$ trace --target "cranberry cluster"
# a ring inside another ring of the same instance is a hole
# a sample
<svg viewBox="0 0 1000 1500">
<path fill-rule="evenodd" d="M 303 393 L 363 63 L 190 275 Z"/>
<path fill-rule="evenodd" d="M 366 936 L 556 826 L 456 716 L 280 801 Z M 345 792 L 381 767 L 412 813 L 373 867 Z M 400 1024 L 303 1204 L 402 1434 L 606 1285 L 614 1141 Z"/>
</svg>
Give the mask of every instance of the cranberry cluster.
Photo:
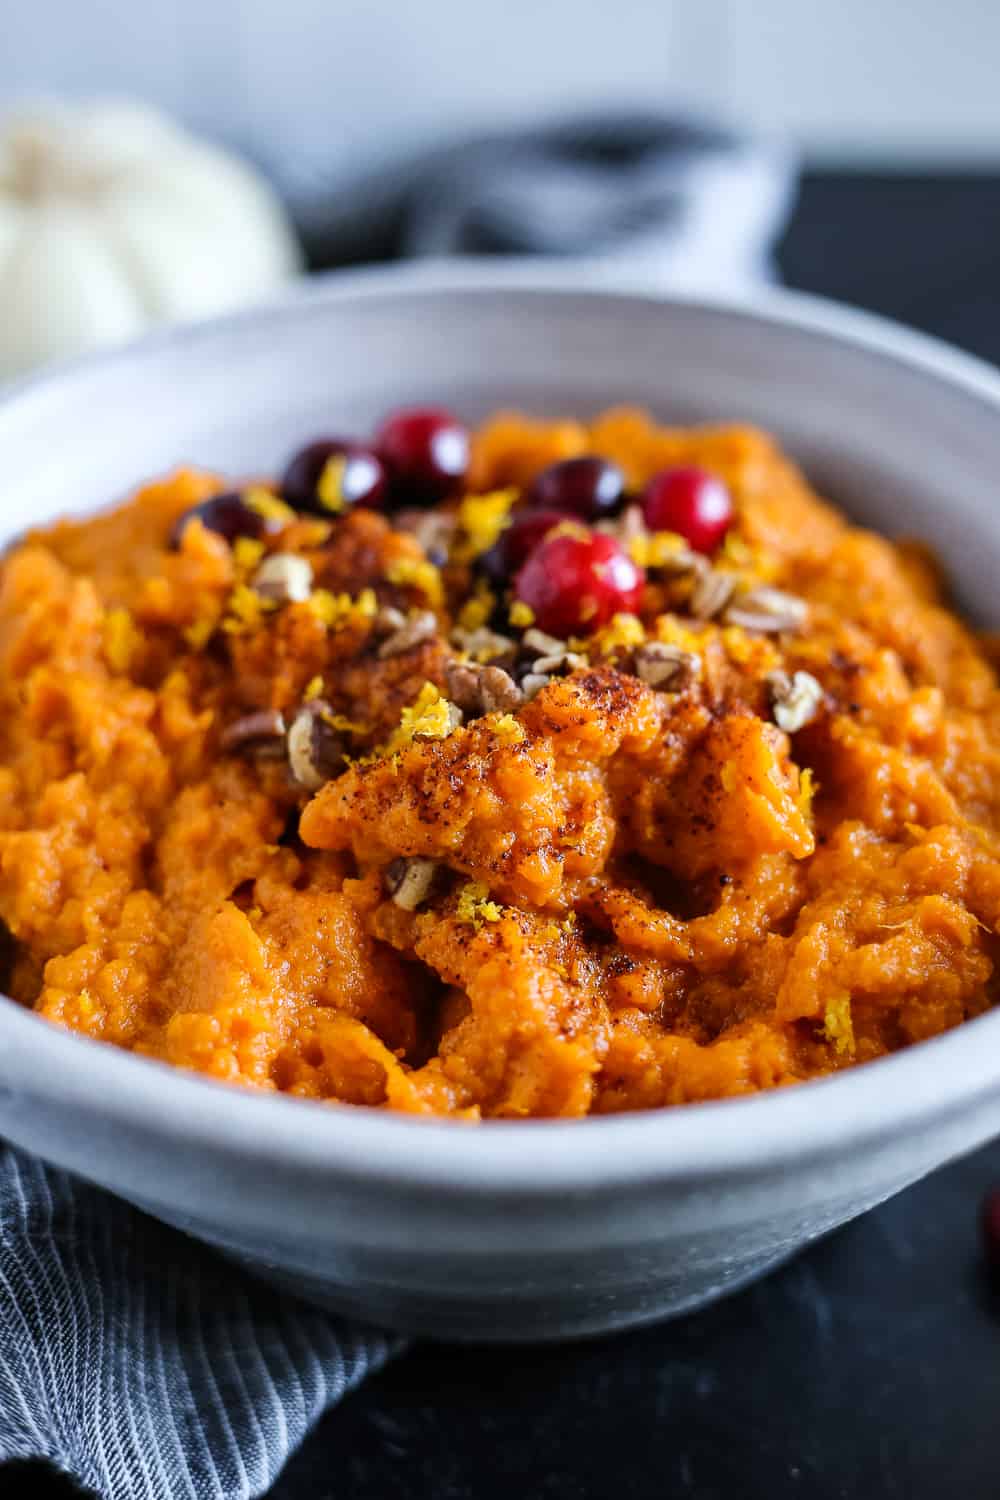
<svg viewBox="0 0 1000 1500">
<path fill-rule="evenodd" d="M 439 408 L 406 408 L 393 413 L 382 424 L 371 447 L 348 440 L 324 439 L 311 443 L 292 458 L 279 486 L 284 499 L 296 509 L 321 513 L 330 509 L 319 490 L 323 474 L 330 460 L 343 459 L 339 482 L 343 506 L 364 505 L 375 507 L 404 501 L 409 506 L 431 505 L 460 490 L 468 470 L 470 449 L 469 432 L 449 411 Z"/>
<path fill-rule="evenodd" d="M 390 415 L 381 425 L 372 444 L 337 438 L 322 438 L 309 443 L 292 457 L 280 481 L 280 495 L 296 511 L 321 514 L 345 511 L 357 505 L 377 507 L 432 505 L 461 489 L 468 470 L 470 447 L 469 431 L 448 411 L 438 408 L 404 408 Z M 181 516 L 172 539 L 176 546 L 185 526 L 193 517 L 231 542 L 241 536 L 260 538 L 282 525 L 251 506 L 240 491 L 215 496 Z M 335 494 L 325 491 L 324 479 L 335 464 Z"/>
<path fill-rule="evenodd" d="M 643 572 L 612 536 L 579 525 L 606 519 L 620 510 L 627 500 L 625 478 L 619 466 L 593 455 L 556 463 L 538 476 L 526 494 L 524 506 L 484 562 L 493 581 L 514 578 L 514 597 L 529 607 L 541 629 L 560 637 L 598 629 L 618 613 L 636 611 L 644 582 Z M 722 482 L 703 470 L 688 467 L 665 470 L 654 476 L 638 499 L 648 530 L 679 532 L 692 549 L 708 553 L 717 547 L 734 519 L 731 498 Z"/>
<path fill-rule="evenodd" d="M 638 609 L 645 574 L 614 537 L 591 526 L 620 512 L 627 500 L 625 477 L 617 464 L 596 456 L 582 456 L 552 465 L 533 480 L 516 515 L 497 543 L 478 562 L 491 583 L 503 589 L 512 584 L 514 599 L 529 607 L 540 629 L 561 637 L 596 630 L 618 613 Z M 460 492 L 468 472 L 470 449 L 469 431 L 445 408 L 419 407 L 397 410 L 382 423 L 372 444 L 327 437 L 310 442 L 292 457 L 279 484 L 282 498 L 297 511 L 326 514 L 358 505 L 391 508 L 399 504 L 429 506 Z M 719 545 L 733 521 L 733 507 L 727 488 L 718 478 L 696 467 L 675 467 L 655 474 L 638 499 L 647 529 L 679 533 L 692 549 L 709 554 Z M 182 517 L 174 531 L 175 542 L 192 516 L 231 541 L 239 536 L 262 537 L 282 524 L 234 491 L 212 497 Z"/>
</svg>

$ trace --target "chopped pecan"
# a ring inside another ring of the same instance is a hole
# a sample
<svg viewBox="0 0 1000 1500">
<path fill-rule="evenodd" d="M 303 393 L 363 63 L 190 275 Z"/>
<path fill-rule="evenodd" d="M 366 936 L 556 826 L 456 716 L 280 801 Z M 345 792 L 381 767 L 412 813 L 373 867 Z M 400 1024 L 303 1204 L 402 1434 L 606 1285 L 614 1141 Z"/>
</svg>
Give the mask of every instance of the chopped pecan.
<svg viewBox="0 0 1000 1500">
<path fill-rule="evenodd" d="M 450 661 L 446 667 L 446 681 L 450 698 L 471 718 L 494 712 L 510 712 L 523 702 L 523 693 L 509 673 L 496 665 Z"/>
<path fill-rule="evenodd" d="M 532 672 L 549 676 L 558 675 L 567 675 L 574 671 L 587 667 L 589 663 L 587 656 L 565 648 L 558 652 L 536 658 L 532 664 Z"/>
<path fill-rule="evenodd" d="M 647 529 L 642 509 L 638 504 L 627 505 L 619 517 L 618 532 L 618 539 L 627 550 L 629 542 L 646 535 Z"/>
<path fill-rule="evenodd" d="M 565 675 L 590 665 L 587 656 L 570 650 L 568 643 L 546 633 L 533 626 L 525 632 L 522 643 L 522 663 L 520 670 L 522 686 L 527 676 L 541 677 L 547 680 L 553 676 Z"/>
<path fill-rule="evenodd" d="M 329 704 L 315 698 L 300 708 L 288 729 L 286 740 L 290 768 L 296 781 L 308 790 L 316 790 L 341 773 L 345 764 L 345 744 L 342 736 L 327 720 L 332 711 Z"/>
<path fill-rule="evenodd" d="M 797 671 L 791 676 L 781 670 L 768 674 L 766 681 L 770 694 L 774 718 L 778 726 L 787 733 L 792 734 L 803 728 L 816 717 L 823 703 L 824 693 L 822 686 L 809 672 Z"/>
<path fill-rule="evenodd" d="M 260 710 L 240 717 L 228 725 L 220 735 L 220 748 L 224 751 L 252 748 L 278 742 L 284 736 L 286 727 L 282 714 L 276 710 Z"/>
<path fill-rule="evenodd" d="M 397 512 L 392 519 L 394 527 L 413 536 L 422 548 L 429 561 L 441 567 L 447 560 L 457 523 L 454 515 L 446 513 L 417 509 L 405 509 Z"/>
<path fill-rule="evenodd" d="M 547 686 L 552 679 L 548 675 L 531 671 L 522 678 L 520 684 L 521 690 L 526 701 L 531 701 L 543 687 Z"/>
<path fill-rule="evenodd" d="M 537 656 L 560 654 L 568 650 L 567 643 L 544 632 L 536 627 L 532 627 L 525 631 L 522 641 L 524 649 L 532 652 Z"/>
<path fill-rule="evenodd" d="M 458 647 L 479 661 L 491 660 L 503 664 L 514 659 L 518 648 L 517 643 L 510 637 L 496 632 L 485 626 L 479 626 L 469 631 L 458 626 L 452 631 L 451 640 Z"/>
<path fill-rule="evenodd" d="M 700 579 L 707 577 L 712 570 L 706 557 L 685 546 L 681 546 L 673 550 L 660 552 L 647 565 L 647 571 L 652 574 L 662 574 L 680 576 L 693 573 Z"/>
<path fill-rule="evenodd" d="M 694 681 L 701 669 L 701 661 L 698 655 L 671 644 L 651 640 L 636 649 L 634 657 L 635 674 L 643 681 L 655 689 L 663 691 L 681 691 Z"/>
<path fill-rule="evenodd" d="M 618 516 L 597 521 L 594 525 L 594 530 L 613 536 L 627 551 L 630 542 L 646 536 L 648 532 L 641 507 L 635 503 L 626 507 Z"/>
<path fill-rule="evenodd" d="M 695 587 L 690 602 L 691 613 L 698 619 L 709 620 L 721 614 L 729 605 L 737 586 L 738 580 L 735 575 L 710 569 L 702 574 Z"/>
<path fill-rule="evenodd" d="M 725 610 L 724 620 L 727 624 L 762 633 L 776 633 L 800 629 L 808 616 L 808 607 L 805 601 L 797 596 L 766 586 L 762 586 L 739 595 Z"/>
<path fill-rule="evenodd" d="M 403 910 L 414 911 L 429 897 L 439 868 L 437 862 L 423 857 L 398 858 L 391 862 L 384 872 L 386 888 L 393 902 Z"/>
<path fill-rule="evenodd" d="M 385 659 L 402 654 L 432 639 L 437 634 L 437 617 L 430 611 L 417 611 L 382 642 L 377 653 L 380 659 Z"/>
<path fill-rule="evenodd" d="M 377 611 L 372 622 L 372 631 L 380 639 L 391 635 L 403 627 L 407 621 L 407 614 L 402 610 L 390 605 L 383 605 Z"/>
<path fill-rule="evenodd" d="M 252 578 L 252 588 L 259 595 L 280 604 L 305 601 L 310 597 L 313 581 L 313 570 L 308 560 L 296 554 L 277 552 L 266 558 L 257 569 Z"/>
<path fill-rule="evenodd" d="M 511 712 L 523 702 L 523 692 L 508 672 L 499 666 L 488 664 L 483 667 L 480 676 L 480 689 L 485 712 Z"/>
<path fill-rule="evenodd" d="M 462 711 L 471 715 L 481 711 L 480 705 L 479 669 L 476 664 L 451 660 L 446 664 L 445 671 L 446 685 L 450 699 L 457 704 Z"/>
</svg>

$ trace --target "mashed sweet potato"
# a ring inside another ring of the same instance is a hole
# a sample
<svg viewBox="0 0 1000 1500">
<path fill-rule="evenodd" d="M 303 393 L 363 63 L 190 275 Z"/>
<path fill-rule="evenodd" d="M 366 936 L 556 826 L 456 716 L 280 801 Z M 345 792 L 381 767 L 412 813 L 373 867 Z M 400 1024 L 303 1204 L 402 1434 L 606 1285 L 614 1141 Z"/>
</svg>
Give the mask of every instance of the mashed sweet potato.
<svg viewBox="0 0 1000 1500">
<path fill-rule="evenodd" d="M 13 941 L 6 989 L 42 1015 L 90 1036 L 224 1080 L 304 1096 L 466 1117 L 584 1115 L 734 1095 L 813 1078 L 941 1033 L 994 1003 L 1000 906 L 1000 695 L 984 648 L 947 607 L 926 554 L 853 528 L 815 496 L 767 436 L 749 429 L 662 430 L 636 411 L 615 411 L 586 426 L 498 416 L 476 435 L 465 498 L 397 518 L 356 506 L 328 519 L 293 514 L 254 489 L 260 536 L 225 537 L 196 508 L 224 487 L 211 475 L 180 471 L 103 516 L 33 534 L 6 554 L 0 578 L 0 915 Z M 734 499 L 736 522 L 710 564 L 627 513 L 606 525 L 646 570 L 641 605 L 580 640 L 545 642 L 477 566 L 542 468 L 582 452 L 616 460 L 634 490 L 663 468 L 694 463 L 723 479 Z"/>
</svg>

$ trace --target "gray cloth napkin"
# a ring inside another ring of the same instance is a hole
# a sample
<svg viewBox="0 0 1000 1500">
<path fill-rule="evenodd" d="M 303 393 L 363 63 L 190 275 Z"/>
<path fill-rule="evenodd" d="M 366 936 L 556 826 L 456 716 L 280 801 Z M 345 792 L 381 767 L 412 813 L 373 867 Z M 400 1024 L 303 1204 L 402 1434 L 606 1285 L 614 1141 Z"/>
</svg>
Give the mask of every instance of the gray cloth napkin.
<svg viewBox="0 0 1000 1500">
<path fill-rule="evenodd" d="M 348 1325 L 277 1294 L 183 1236 L 91 1187 L 0 1145 L 0 1459 L 46 1457 L 108 1500 L 247 1500 L 264 1494 L 314 1421 L 401 1345 L 384 1334 Z M 740 291 L 770 276 L 769 251 L 783 223 L 793 188 L 793 170 L 784 155 L 719 131 L 670 120 L 628 117 L 477 140 L 425 156 L 337 195 L 301 205 L 303 230 L 315 263 L 330 264 L 411 255 L 483 254 L 603 257 L 613 270 L 661 276 L 664 285 Z"/>
<path fill-rule="evenodd" d="M 247 1500 L 264 1494 L 317 1418 L 384 1362 L 401 1342 L 380 1331 L 350 1325 L 273 1291 L 198 1244 L 101 1191 L 5 1146 L 0 1148 L 0 1459 L 45 1458 L 108 1500 Z"/>
<path fill-rule="evenodd" d="M 795 166 L 784 148 L 684 118 L 630 114 L 557 124 L 532 131 L 480 137 L 426 153 L 327 193 L 321 184 L 298 181 L 289 169 L 287 182 L 313 262 L 323 265 L 418 256 L 475 255 L 585 257 L 684 289 L 742 291 L 772 278 L 771 250 L 789 212 L 795 186 Z"/>
</svg>

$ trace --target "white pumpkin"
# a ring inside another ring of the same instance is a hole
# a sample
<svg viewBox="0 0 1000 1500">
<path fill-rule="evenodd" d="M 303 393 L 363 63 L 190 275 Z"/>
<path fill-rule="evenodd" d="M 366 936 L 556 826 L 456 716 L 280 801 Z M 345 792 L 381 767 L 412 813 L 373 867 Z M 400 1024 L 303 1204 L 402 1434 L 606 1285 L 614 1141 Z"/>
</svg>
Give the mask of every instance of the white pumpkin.
<svg viewBox="0 0 1000 1500">
<path fill-rule="evenodd" d="M 142 106 L 112 104 L 38 111 L 0 121 L 0 380 L 51 360 L 127 339 L 157 324 L 200 317 L 251 302 L 295 273 L 300 265 L 297 244 L 276 196 L 254 171 L 231 154 L 193 138 L 163 116 Z"/>
</svg>

